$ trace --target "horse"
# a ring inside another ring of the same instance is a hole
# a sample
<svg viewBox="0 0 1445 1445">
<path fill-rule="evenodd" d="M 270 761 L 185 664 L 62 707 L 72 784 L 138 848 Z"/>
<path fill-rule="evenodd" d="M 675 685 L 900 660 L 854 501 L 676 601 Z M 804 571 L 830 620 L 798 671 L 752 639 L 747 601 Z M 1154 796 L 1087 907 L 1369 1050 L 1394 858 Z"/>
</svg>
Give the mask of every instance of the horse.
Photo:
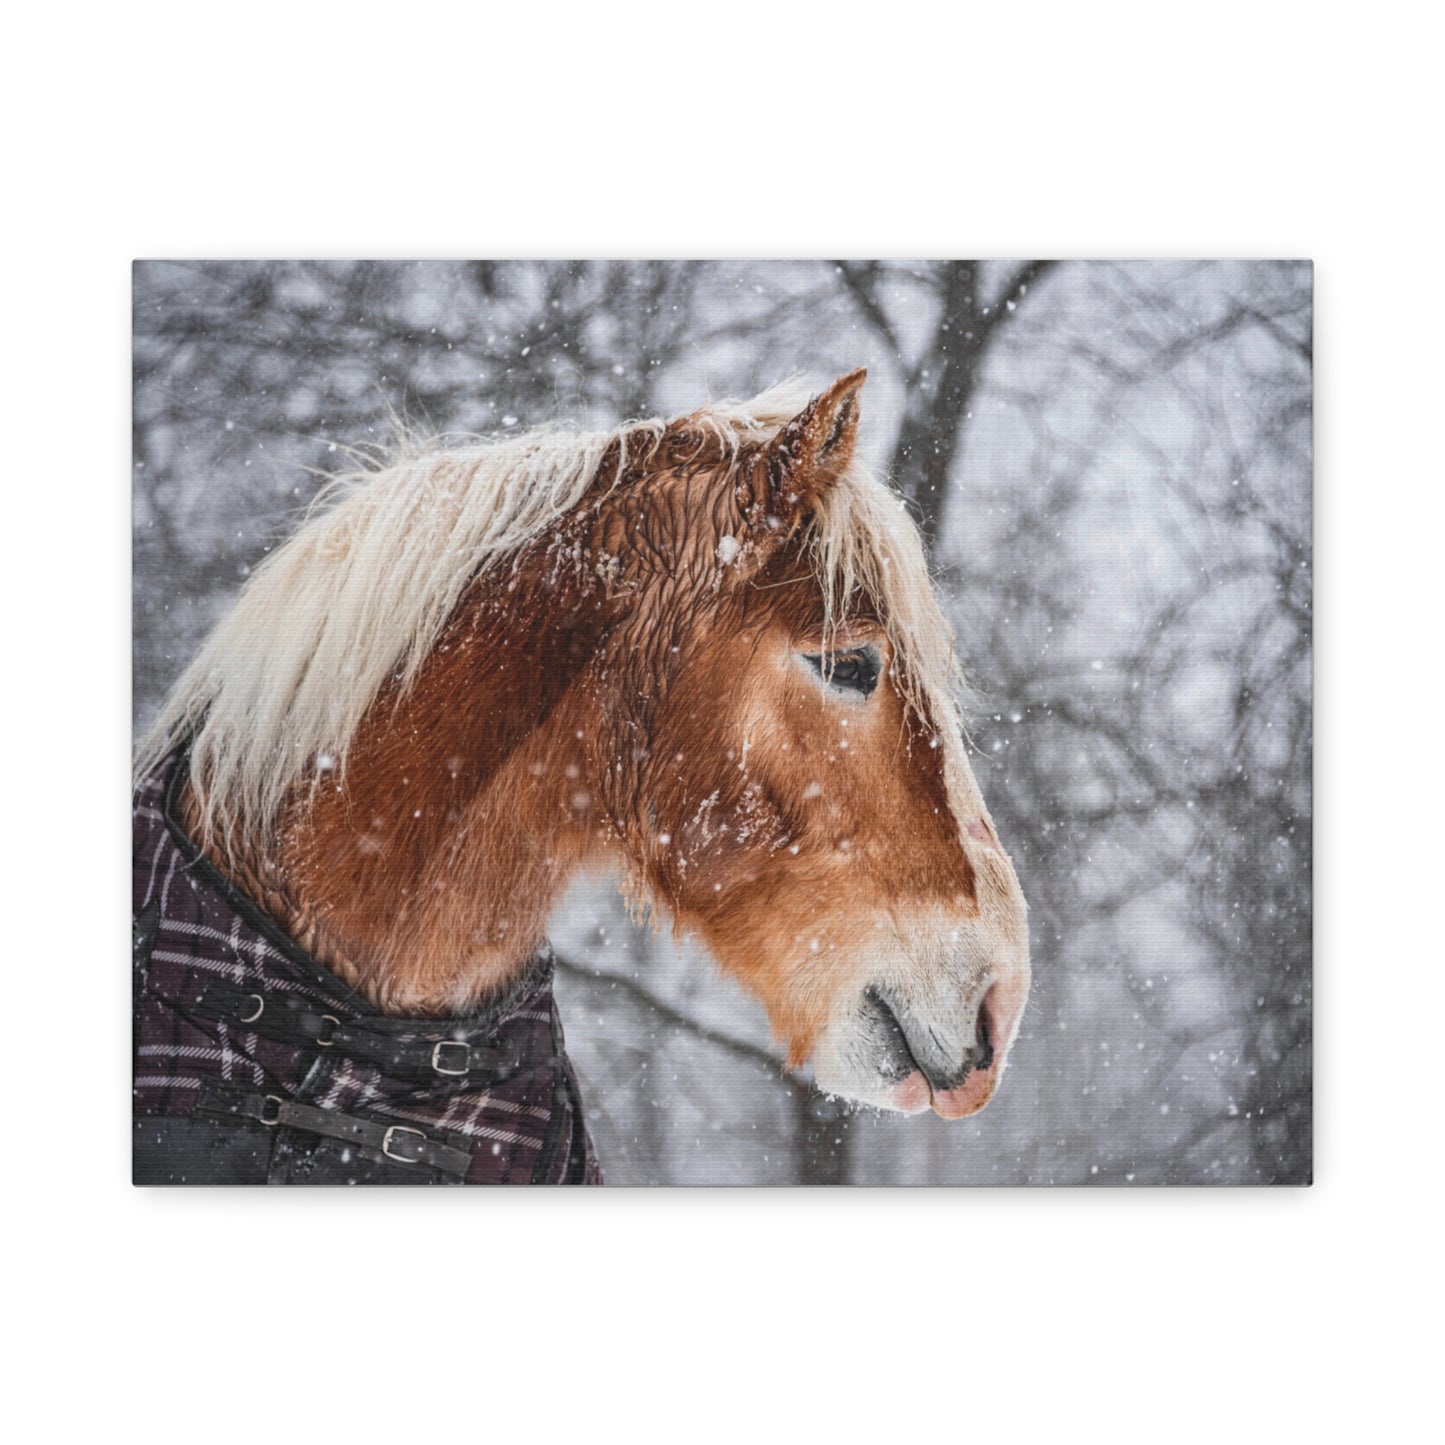
<svg viewBox="0 0 1445 1445">
<path fill-rule="evenodd" d="M 138 1138 L 184 1153 L 201 1178 L 199 1137 L 165 1130 L 186 1118 L 244 1129 L 266 1178 L 300 1178 L 301 1143 L 278 1176 L 274 1138 L 319 1139 L 339 1158 L 435 1175 L 453 1145 L 454 1178 L 510 1177 L 600 1179 L 550 994 L 547 916 L 578 869 L 611 864 L 635 905 L 698 937 L 719 967 L 762 1001 L 791 1071 L 810 1064 L 819 1090 L 877 1109 L 959 1118 L 981 1110 L 996 1090 L 1021 1021 L 1030 981 L 1025 899 L 966 758 L 955 653 L 917 531 L 897 494 L 857 457 L 862 369 L 812 395 L 786 383 L 754 398 L 591 432 L 556 425 L 453 445 L 412 445 L 331 479 L 296 532 L 265 559 L 174 688 L 137 751 L 138 813 L 175 857 L 137 856 L 141 1000 L 151 971 L 186 964 L 139 1070 L 166 1089 L 139 1092 Z M 529 1049 L 546 1082 L 498 1122 L 457 1103 L 527 1073 Z M 207 889 L 231 911 L 193 913 L 164 949 L 160 873 L 173 896 Z M 527 1138 L 518 1119 L 569 1114 L 567 1148 Z M 366 1068 L 382 1080 L 347 1114 Z"/>
</svg>

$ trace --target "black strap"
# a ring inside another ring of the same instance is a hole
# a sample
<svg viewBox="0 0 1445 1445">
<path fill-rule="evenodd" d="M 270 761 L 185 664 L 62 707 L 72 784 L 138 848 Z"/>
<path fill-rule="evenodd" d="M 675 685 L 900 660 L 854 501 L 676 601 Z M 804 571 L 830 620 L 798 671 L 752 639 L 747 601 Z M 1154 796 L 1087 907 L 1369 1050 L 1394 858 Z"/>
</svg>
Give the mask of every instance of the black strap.
<svg viewBox="0 0 1445 1445">
<path fill-rule="evenodd" d="M 364 1021 L 346 1020 L 289 996 L 262 993 L 224 979 L 206 979 L 191 1004 L 196 1014 L 254 1032 L 274 1041 L 328 1049 L 345 1056 L 377 1065 L 389 1076 L 434 1081 L 439 1078 L 499 1080 L 519 1065 L 515 1043 L 477 1042 L 452 1036 L 402 1040 L 368 1026 Z"/>
<path fill-rule="evenodd" d="M 280 1096 L 209 1080 L 200 1093 L 195 1110 L 198 1116 L 249 1119 L 268 1126 L 285 1126 L 367 1147 L 402 1165 L 422 1164 L 464 1178 L 471 1164 L 470 1152 L 438 1142 L 421 1129 L 405 1124 L 380 1122 L 317 1107 Z"/>
</svg>

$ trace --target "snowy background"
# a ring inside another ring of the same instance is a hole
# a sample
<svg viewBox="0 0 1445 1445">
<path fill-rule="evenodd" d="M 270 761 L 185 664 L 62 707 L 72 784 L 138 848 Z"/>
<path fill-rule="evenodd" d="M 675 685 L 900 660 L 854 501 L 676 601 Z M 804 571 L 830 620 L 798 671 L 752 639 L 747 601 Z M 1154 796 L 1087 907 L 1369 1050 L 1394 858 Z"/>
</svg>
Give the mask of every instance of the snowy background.
<svg viewBox="0 0 1445 1445">
<path fill-rule="evenodd" d="M 1307 264 L 1254 262 L 156 263 L 135 269 L 135 721 L 141 726 L 250 570 L 288 526 L 346 443 L 385 439 L 395 414 L 435 429 L 493 431 L 561 417 L 596 425 L 751 393 L 794 371 L 822 382 L 866 364 L 862 448 L 908 495 L 925 535 L 977 697 L 970 717 L 974 767 L 1030 902 L 1035 988 L 1001 1093 L 979 1117 L 957 1122 L 852 1112 L 781 1074 L 762 1011 L 691 948 L 634 928 L 609 881 L 579 882 L 553 920 L 563 1017 L 609 1183 L 1300 1183 L 1311 1171 L 1311 277 Z"/>
</svg>

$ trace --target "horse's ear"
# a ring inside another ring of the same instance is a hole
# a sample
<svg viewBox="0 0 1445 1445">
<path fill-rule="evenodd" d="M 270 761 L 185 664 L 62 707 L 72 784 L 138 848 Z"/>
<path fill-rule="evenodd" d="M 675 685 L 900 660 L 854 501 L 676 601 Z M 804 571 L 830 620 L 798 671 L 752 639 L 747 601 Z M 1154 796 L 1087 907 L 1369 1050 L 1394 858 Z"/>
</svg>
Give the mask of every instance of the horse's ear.
<svg viewBox="0 0 1445 1445">
<path fill-rule="evenodd" d="M 866 370 L 860 368 L 837 380 L 780 429 L 766 447 L 764 456 L 765 496 L 752 498 L 748 521 L 789 532 L 836 479 L 846 471 L 854 458 L 859 414 L 858 395 L 866 379 Z"/>
</svg>

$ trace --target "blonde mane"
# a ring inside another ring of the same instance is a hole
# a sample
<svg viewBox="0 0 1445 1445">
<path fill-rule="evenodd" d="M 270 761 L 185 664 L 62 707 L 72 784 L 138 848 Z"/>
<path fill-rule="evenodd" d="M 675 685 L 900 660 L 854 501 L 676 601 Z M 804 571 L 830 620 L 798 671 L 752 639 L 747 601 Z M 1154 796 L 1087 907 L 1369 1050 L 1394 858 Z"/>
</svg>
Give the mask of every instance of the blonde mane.
<svg viewBox="0 0 1445 1445">
<path fill-rule="evenodd" d="M 259 566 L 168 697 L 137 750 L 137 781 L 186 740 L 206 841 L 239 827 L 257 841 L 268 838 L 298 782 L 344 771 L 348 749 L 368 710 L 389 680 L 411 685 L 471 580 L 508 559 L 578 505 L 614 443 L 627 458 L 656 447 L 669 422 L 653 417 L 606 431 L 578 432 L 555 426 L 441 450 L 416 447 L 332 478 L 319 493 L 300 529 Z M 935 596 L 918 533 L 896 494 L 857 462 L 827 492 L 807 536 L 829 619 L 840 619 L 859 595 L 870 599 L 890 637 L 905 698 L 938 729 L 951 781 L 967 771 L 957 734 L 956 675 L 951 637 Z M 790 380 L 744 403 L 718 402 L 688 417 L 690 424 L 712 430 L 730 456 L 742 445 L 766 441 L 807 404 L 810 392 Z"/>
</svg>

